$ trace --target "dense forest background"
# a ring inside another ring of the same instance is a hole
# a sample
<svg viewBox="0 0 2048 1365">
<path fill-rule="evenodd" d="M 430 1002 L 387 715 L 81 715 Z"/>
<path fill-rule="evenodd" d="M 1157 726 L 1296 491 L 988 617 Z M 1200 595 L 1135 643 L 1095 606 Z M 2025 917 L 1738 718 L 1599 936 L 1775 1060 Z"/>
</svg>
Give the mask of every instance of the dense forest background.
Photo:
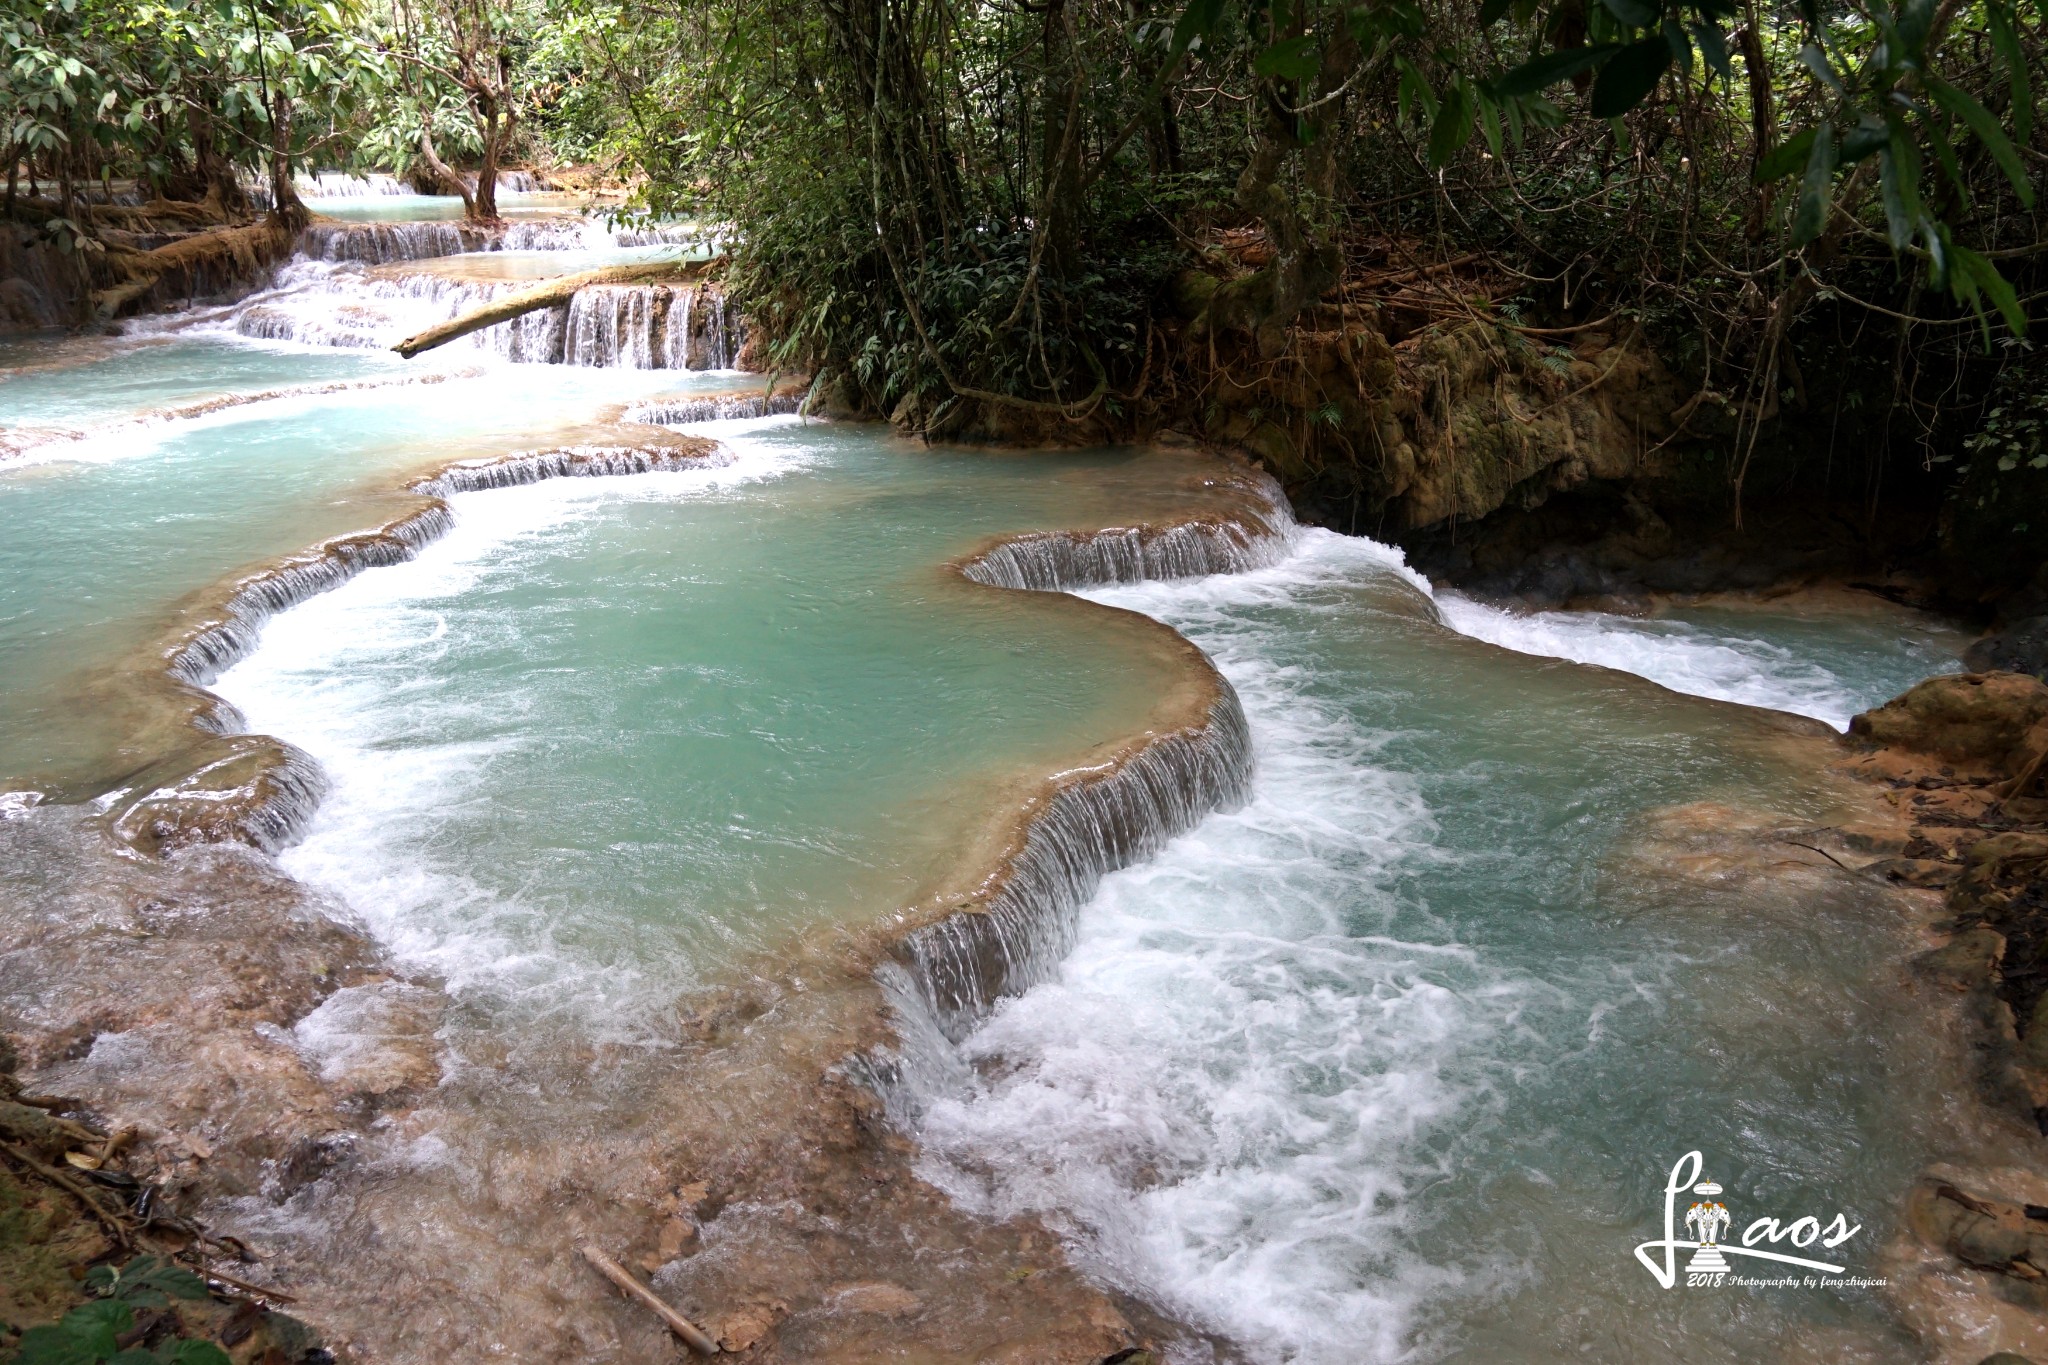
<svg viewBox="0 0 2048 1365">
<path fill-rule="evenodd" d="M 2048 4 L 1997 0 L 1796 0 L 1369 0 L 998 0 L 399 0 L 394 5 L 284 0 L 6 0 L 10 219 L 31 239 L 71 254 L 104 315 L 163 275 L 165 249 L 272 253 L 304 215 L 293 181 L 305 169 L 384 169 L 495 219 L 498 166 L 568 167 L 630 191 L 618 212 L 695 218 L 725 249 L 724 285 L 749 316 L 761 365 L 816 376 L 819 400 L 935 438 L 1131 440 L 1172 427 L 1254 449 L 1310 512 L 1347 529 L 1406 534 L 1548 504 L 1550 524 L 1760 526 L 1790 507 L 1848 537 L 1937 550 L 1958 600 L 2004 601 L 2034 578 L 2048 526 L 2048 360 L 2027 325 L 2048 290 L 2039 194 L 2048 147 L 2038 111 Z"/>
</svg>

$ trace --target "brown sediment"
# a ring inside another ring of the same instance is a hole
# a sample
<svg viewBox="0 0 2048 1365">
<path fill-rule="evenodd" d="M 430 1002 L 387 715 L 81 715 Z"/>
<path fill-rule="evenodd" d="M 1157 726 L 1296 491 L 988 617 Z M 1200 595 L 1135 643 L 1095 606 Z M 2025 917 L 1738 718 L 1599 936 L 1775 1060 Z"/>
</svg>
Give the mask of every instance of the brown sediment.
<svg viewBox="0 0 2048 1365">
<path fill-rule="evenodd" d="M 990 1224 L 965 1214 L 911 1173 L 912 1145 L 888 1122 L 885 1098 L 907 1008 L 959 1022 L 1054 962 L 1094 881 L 1241 794 L 1250 754 L 1230 686 L 1194 645 L 1151 618 L 1069 599 L 1058 610 L 1107 613 L 1178 662 L 1181 682 L 1157 701 L 1143 733 L 1099 746 L 1058 772 L 1015 781 L 961 863 L 894 923 L 815 931 L 687 1005 L 670 1045 L 649 1052 L 564 1039 L 503 1039 L 425 982 L 389 978 L 375 950 L 259 854 L 210 840 L 273 846 L 318 795 L 280 792 L 295 770 L 290 746 L 266 737 L 199 732 L 195 743 L 223 751 L 142 783 L 98 819 L 74 808 L 14 811 L 0 832 L 63 843 L 65 857 L 38 857 L 104 928 L 79 938 L 77 913 L 49 922 L 38 941 L 0 946 L 0 1022 L 29 1040 L 46 1082 L 107 1120 L 144 1129 L 135 1160 L 195 1208 L 256 1196 L 326 1230 L 310 1239 L 271 1230 L 267 1259 L 235 1273 L 288 1286 L 311 1318 L 359 1359 L 422 1359 L 494 1351 L 520 1358 L 666 1358 L 658 1329 L 595 1282 L 574 1252 L 587 1239 L 654 1273 L 655 1286 L 745 1360 L 903 1358 L 1086 1362 L 1188 1331 L 1080 1278 L 1035 1220 Z M 369 567 L 406 560 L 445 523 L 448 492 L 564 475 L 626 472 L 704 458 L 707 442 L 640 427 L 633 447 L 563 449 L 450 465 L 407 486 L 423 501 L 373 532 L 335 538 L 238 582 L 163 656 L 195 722 L 226 730 L 233 720 L 202 685 L 249 646 L 262 618 Z M 1250 471 L 1227 466 L 1185 491 L 1205 507 L 1179 520 L 996 540 L 942 571 L 987 592 L 993 566 L 1033 562 L 1067 588 L 1179 563 L 1241 568 L 1277 544 L 1284 518 Z M 369 1053 L 314 1066 L 286 1033 L 342 989 Z M 57 956 L 69 983 L 34 1020 L 18 1013 L 24 979 Z M 401 1153 L 429 1141 L 486 1187 L 458 1197 L 454 1172 L 420 1167 Z M 227 972 L 229 989 L 173 1009 L 185 982 L 219 977 L 234 953 L 270 956 Z M 408 1237 L 424 1215 L 458 1257 L 408 1255 Z M 548 1118 L 508 1135 L 500 1093 L 511 1090 Z M 103 954 L 137 986 L 88 1000 Z M 117 833 L 167 856 L 119 858 Z"/>
<path fill-rule="evenodd" d="M 328 395 L 338 393 L 436 384 L 455 379 L 475 378 L 484 372 L 479 368 L 465 370 L 285 387 L 242 394 L 231 394 L 151 411 L 85 428 L 46 430 L 19 428 L 0 433 L 0 463 L 52 444 L 83 441 L 182 420 L 191 420 L 238 407 L 287 399 Z"/>
</svg>

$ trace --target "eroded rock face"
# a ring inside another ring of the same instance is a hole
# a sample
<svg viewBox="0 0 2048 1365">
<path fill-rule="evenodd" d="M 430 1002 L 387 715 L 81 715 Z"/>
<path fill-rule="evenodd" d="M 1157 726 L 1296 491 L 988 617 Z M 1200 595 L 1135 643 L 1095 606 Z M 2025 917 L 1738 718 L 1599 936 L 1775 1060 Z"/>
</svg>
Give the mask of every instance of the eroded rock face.
<svg viewBox="0 0 2048 1365">
<path fill-rule="evenodd" d="M 1860 739 L 2012 776 L 2038 746 L 2034 739 L 2048 740 L 2048 732 L 2033 733 L 2048 717 L 2048 685 L 2037 678 L 2020 673 L 1975 673 L 1929 678 L 1893 701 L 1851 720 L 1850 734 Z"/>
</svg>

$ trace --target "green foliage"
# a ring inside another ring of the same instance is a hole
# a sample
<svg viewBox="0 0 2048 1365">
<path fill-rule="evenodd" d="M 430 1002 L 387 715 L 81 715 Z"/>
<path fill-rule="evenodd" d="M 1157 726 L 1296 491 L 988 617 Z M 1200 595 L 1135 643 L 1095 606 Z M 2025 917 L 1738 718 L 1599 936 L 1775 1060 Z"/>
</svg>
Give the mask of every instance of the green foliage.
<svg viewBox="0 0 2048 1365">
<path fill-rule="evenodd" d="M 203 1300 L 209 1296 L 204 1281 L 190 1270 L 146 1254 L 118 1268 L 101 1264 L 88 1269 L 85 1285 L 97 1298 L 70 1310 L 57 1324 L 30 1328 L 23 1334 L 12 1365 L 229 1365 L 227 1353 L 210 1341 L 175 1336 L 153 1349 L 121 1345 L 120 1338 L 136 1327 L 136 1308 L 164 1308 L 172 1299 Z"/>
<path fill-rule="evenodd" d="M 2036 365 L 2008 367 L 1994 391 L 1993 404 L 1986 413 L 1977 432 L 1966 440 L 1965 447 L 2000 475 L 2022 470 L 2048 471 L 2048 368 Z"/>
</svg>

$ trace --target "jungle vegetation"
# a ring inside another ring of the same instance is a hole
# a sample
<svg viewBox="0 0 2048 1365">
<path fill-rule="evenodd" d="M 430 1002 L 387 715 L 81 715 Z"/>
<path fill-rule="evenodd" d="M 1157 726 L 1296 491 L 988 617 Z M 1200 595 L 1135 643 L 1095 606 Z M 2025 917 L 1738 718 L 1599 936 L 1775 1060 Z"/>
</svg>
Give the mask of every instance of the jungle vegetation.
<svg viewBox="0 0 2048 1365">
<path fill-rule="evenodd" d="M 593 163 L 633 192 L 628 210 L 711 224 L 729 253 L 725 281 L 751 317 L 769 364 L 824 375 L 846 405 L 934 434 L 990 424 L 1117 434 L 1167 403 L 1195 403 L 1215 372 L 1282 365 L 1302 328 L 1365 280 L 1446 276 L 1440 313 L 1548 347 L 1603 318 L 1639 323 L 1699 391 L 1736 415 L 1735 449 L 1847 414 L 1870 458 L 1938 473 L 2048 401 L 2048 376 L 2027 326 L 2044 293 L 2042 72 L 2048 5 L 2035 0 L 588 0 L 5 0 L 11 217 L 89 251 L 110 240 L 117 179 L 151 202 L 203 204 L 225 220 L 255 197 L 296 216 L 292 174 L 306 168 L 383 169 L 464 198 L 474 218 L 495 217 L 494 170 L 505 163 Z M 2019 469 L 2048 464 L 2036 448 L 1997 447 Z"/>
</svg>

